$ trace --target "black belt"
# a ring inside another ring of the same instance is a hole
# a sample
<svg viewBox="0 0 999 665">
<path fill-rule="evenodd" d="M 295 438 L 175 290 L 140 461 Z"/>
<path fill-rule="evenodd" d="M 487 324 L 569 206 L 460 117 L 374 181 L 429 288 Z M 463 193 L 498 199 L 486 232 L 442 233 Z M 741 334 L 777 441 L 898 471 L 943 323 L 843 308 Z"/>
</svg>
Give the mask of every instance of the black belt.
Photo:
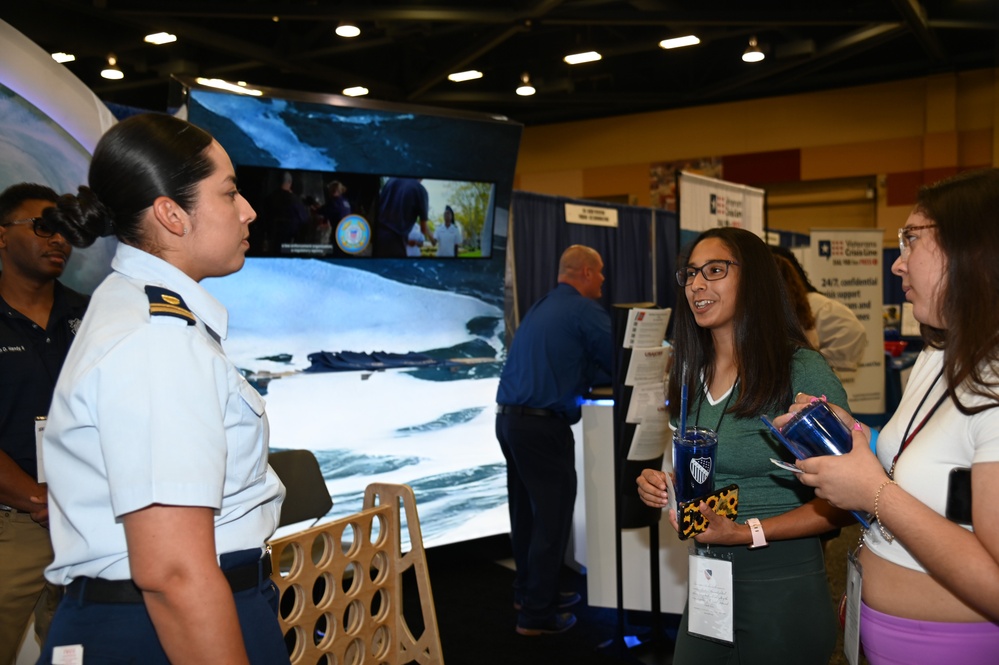
<svg viewBox="0 0 999 665">
<path fill-rule="evenodd" d="M 506 405 L 498 404 L 496 410 L 498 414 L 524 416 L 530 416 L 556 418 L 562 418 L 563 415 L 555 411 L 547 409 L 542 409 L 523 406 Z"/>
<path fill-rule="evenodd" d="M 75 579 L 66 588 L 66 596 L 72 599 L 95 603 L 112 603 L 127 604 L 144 603 L 142 593 L 132 579 L 120 580 L 107 580 L 99 578 L 84 577 Z M 270 577 L 272 570 L 270 553 L 266 551 L 259 561 L 235 567 L 222 571 L 234 593 L 257 587 L 262 581 Z"/>
</svg>

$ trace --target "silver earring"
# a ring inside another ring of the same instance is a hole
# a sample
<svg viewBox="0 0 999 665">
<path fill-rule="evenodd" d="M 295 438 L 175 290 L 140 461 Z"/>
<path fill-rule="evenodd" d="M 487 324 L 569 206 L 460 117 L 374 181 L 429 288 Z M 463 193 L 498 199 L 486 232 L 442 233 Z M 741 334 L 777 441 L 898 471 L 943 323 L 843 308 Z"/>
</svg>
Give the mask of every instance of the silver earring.
<svg viewBox="0 0 999 665">
<path fill-rule="evenodd" d="M 185 236 L 187 235 L 189 230 L 188 227 L 185 226 L 183 231 L 183 235 Z"/>
</svg>

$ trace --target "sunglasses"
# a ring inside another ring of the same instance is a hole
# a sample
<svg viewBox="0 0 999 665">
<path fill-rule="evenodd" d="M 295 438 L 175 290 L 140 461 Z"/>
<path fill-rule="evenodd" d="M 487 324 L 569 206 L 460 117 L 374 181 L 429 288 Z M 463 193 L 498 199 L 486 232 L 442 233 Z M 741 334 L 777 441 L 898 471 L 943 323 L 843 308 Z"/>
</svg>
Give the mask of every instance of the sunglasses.
<svg viewBox="0 0 999 665">
<path fill-rule="evenodd" d="M 41 217 L 35 217 L 26 219 L 16 220 L 2 224 L 0 226 L 11 226 L 28 224 L 32 224 L 32 229 L 35 235 L 41 238 L 50 238 L 58 232 L 49 226 L 49 223 Z"/>
</svg>

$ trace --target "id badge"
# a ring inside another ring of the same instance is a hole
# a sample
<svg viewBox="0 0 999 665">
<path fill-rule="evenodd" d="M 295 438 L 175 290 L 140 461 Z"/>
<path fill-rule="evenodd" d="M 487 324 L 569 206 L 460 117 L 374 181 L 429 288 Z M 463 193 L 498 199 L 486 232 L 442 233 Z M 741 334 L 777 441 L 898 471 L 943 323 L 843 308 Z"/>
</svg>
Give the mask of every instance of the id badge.
<svg viewBox="0 0 999 665">
<path fill-rule="evenodd" d="M 83 645 L 68 645 L 66 646 L 58 646 L 53 649 L 52 665 L 83 665 Z"/>
<path fill-rule="evenodd" d="M 860 613 L 862 582 L 862 570 L 857 556 L 857 551 L 848 553 L 846 588 L 846 607 L 844 627 L 844 653 L 849 665 L 859 665 L 860 630 Z"/>
<path fill-rule="evenodd" d="M 699 551 L 693 546 L 689 554 L 688 579 L 688 634 L 732 646 L 734 642 L 733 617 L 733 563 L 730 555 L 724 556 L 713 553 L 709 550 Z"/>
<path fill-rule="evenodd" d="M 42 442 L 47 420 L 46 416 L 39 416 L 35 418 L 35 438 L 36 452 L 37 470 L 36 479 L 39 484 L 43 484 L 46 482 L 44 472 L 42 452 Z"/>
</svg>

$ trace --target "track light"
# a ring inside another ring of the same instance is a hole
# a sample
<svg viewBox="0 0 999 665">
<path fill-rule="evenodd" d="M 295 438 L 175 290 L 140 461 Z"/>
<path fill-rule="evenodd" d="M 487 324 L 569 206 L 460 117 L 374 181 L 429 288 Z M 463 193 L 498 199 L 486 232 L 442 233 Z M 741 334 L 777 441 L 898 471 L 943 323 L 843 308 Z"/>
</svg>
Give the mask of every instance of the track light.
<svg viewBox="0 0 999 665">
<path fill-rule="evenodd" d="M 482 78 L 484 74 L 480 71 L 474 70 L 468 70 L 466 71 L 453 73 L 448 75 L 448 79 L 453 82 L 463 82 Z"/>
<path fill-rule="evenodd" d="M 57 52 L 50 55 L 56 62 L 61 64 L 75 61 L 76 59 L 75 55 L 63 52 Z"/>
<path fill-rule="evenodd" d="M 369 91 L 366 87 L 360 86 L 355 86 L 353 87 L 349 87 L 342 90 L 342 94 L 346 96 L 353 97 L 368 95 Z"/>
<path fill-rule="evenodd" d="M 687 36 L 665 39 L 659 42 L 660 47 L 668 50 L 683 47 L 695 45 L 700 43 L 700 39 L 694 35 L 687 35 Z"/>
<path fill-rule="evenodd" d="M 176 42 L 177 40 L 176 35 L 165 32 L 161 32 L 157 33 L 149 34 L 144 37 L 145 42 L 156 45 L 161 45 Z"/>
<path fill-rule="evenodd" d="M 761 61 L 766 57 L 759 47 L 755 36 L 750 38 L 748 46 L 742 57 L 743 62 L 752 63 Z"/>
<path fill-rule="evenodd" d="M 602 57 L 600 53 L 593 51 L 587 52 L 568 55 L 564 57 L 564 61 L 568 64 L 572 65 L 596 61 L 599 61 Z"/>
<path fill-rule="evenodd" d="M 117 57 L 113 54 L 109 54 L 107 57 L 107 65 L 101 72 L 101 76 L 106 79 L 113 80 L 119 80 L 124 78 L 124 74 L 117 64 Z"/>
<path fill-rule="evenodd" d="M 521 76 L 521 85 L 516 90 L 516 94 L 523 96 L 530 96 L 535 94 L 536 90 L 532 84 L 528 73 L 524 72 Z"/>
<path fill-rule="evenodd" d="M 346 38 L 353 38 L 360 35 L 360 29 L 350 21 L 341 21 L 335 30 L 335 32 L 338 36 Z"/>
</svg>

